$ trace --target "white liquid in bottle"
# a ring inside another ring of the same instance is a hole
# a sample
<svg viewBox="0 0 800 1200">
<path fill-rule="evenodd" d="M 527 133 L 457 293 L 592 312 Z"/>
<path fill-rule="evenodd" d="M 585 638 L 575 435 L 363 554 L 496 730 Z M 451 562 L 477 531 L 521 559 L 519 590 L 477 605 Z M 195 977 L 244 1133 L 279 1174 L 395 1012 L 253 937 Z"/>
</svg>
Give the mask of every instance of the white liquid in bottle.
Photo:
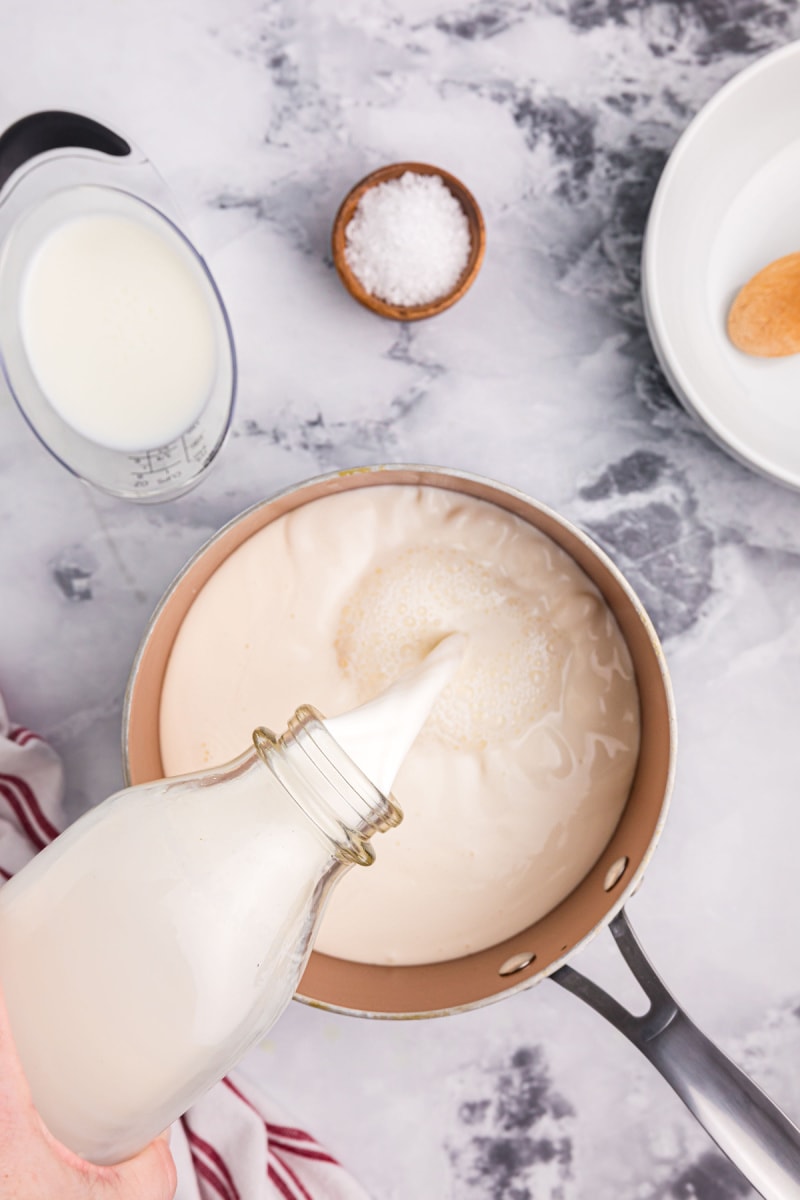
<svg viewBox="0 0 800 1200">
<path fill-rule="evenodd" d="M 54 1135 L 83 1157 L 102 1163 L 118 1162 L 134 1153 L 174 1120 L 264 1035 L 289 1001 L 303 966 L 319 902 L 331 880 L 333 845 L 252 751 L 247 766 L 208 787 L 191 778 L 153 783 L 122 792 L 84 816 L 0 890 L 0 976 L 14 1036 L 37 1109 Z M 445 639 L 420 666 L 371 703 L 327 723 L 329 732 L 380 791 L 389 791 L 395 773 L 438 696 L 458 668 L 466 639 L 458 635 Z M 299 742 L 289 743 L 280 752 L 287 771 L 308 775 L 308 759 Z"/>
</svg>

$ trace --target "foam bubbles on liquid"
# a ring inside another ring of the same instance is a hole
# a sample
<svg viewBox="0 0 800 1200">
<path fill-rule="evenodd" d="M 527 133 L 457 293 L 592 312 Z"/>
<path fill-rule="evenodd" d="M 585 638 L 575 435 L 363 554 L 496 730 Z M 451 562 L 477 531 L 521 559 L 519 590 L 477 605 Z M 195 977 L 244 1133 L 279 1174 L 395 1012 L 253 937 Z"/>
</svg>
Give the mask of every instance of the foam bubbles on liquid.
<svg viewBox="0 0 800 1200">
<path fill-rule="evenodd" d="M 529 593 L 521 590 L 505 573 L 457 548 L 412 547 L 373 569 L 363 578 L 343 608 L 336 644 L 340 670 L 356 683 L 363 701 L 379 693 L 400 675 L 419 663 L 445 635 L 456 632 L 468 635 L 468 648 L 455 678 L 442 693 L 425 730 L 455 747 L 468 744 L 479 747 L 516 737 L 548 713 L 560 709 L 563 671 L 568 650 L 566 641 Z"/>
</svg>

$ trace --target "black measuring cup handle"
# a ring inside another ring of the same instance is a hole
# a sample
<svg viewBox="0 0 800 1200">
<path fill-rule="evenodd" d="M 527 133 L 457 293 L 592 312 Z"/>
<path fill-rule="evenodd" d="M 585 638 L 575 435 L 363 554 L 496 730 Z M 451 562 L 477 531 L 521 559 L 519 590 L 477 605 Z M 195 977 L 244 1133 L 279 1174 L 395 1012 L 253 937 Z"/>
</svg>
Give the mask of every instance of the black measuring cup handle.
<svg viewBox="0 0 800 1200">
<path fill-rule="evenodd" d="M 17 169 L 32 158 L 55 149 L 66 148 L 82 148 L 94 150 L 119 159 L 131 154 L 131 146 L 123 138 L 95 120 L 79 114 L 64 111 L 50 110 L 30 114 L 13 123 L 0 136 L 0 190 Z"/>
<path fill-rule="evenodd" d="M 774 1103 L 699 1030 L 682 1011 L 646 957 L 623 910 L 610 921 L 610 930 L 624 959 L 651 1003 L 645 1015 L 635 1016 L 594 982 L 566 964 L 550 976 L 555 982 L 587 1003 L 629 1039 L 664 1077 L 711 1137 L 765 1200 L 800 1200 L 800 1132 Z"/>
</svg>

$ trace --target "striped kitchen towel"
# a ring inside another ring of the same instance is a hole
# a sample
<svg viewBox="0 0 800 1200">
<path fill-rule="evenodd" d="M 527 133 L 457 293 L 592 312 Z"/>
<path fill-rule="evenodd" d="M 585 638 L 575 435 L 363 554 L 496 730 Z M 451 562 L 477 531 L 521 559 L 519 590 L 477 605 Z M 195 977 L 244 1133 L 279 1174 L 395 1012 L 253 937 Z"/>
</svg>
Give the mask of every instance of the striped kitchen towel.
<svg viewBox="0 0 800 1200">
<path fill-rule="evenodd" d="M 367 1200 L 367 1194 L 353 1178 L 309 1133 L 294 1126 L 271 1102 L 234 1074 L 211 1089 L 172 1129 L 170 1145 L 178 1168 L 177 1200 Z M 58 834 L 62 819 L 62 768 L 56 752 L 35 734 L 10 722 L 0 696 L 0 878 L 7 879 Z"/>
</svg>

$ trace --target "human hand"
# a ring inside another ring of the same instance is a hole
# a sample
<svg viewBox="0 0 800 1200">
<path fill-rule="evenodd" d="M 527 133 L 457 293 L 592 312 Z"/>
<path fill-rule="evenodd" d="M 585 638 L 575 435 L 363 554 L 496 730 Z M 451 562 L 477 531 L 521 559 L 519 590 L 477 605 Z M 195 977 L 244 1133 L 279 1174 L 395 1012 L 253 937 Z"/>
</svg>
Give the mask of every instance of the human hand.
<svg viewBox="0 0 800 1200">
<path fill-rule="evenodd" d="M 4 1004 L 0 996 L 0 1200 L 172 1200 L 177 1186 L 176 1172 L 166 1135 L 157 1139 L 132 1159 L 113 1167 L 97 1166 L 81 1159 L 52 1136 L 35 1110 L 13 1041 Z"/>
</svg>

